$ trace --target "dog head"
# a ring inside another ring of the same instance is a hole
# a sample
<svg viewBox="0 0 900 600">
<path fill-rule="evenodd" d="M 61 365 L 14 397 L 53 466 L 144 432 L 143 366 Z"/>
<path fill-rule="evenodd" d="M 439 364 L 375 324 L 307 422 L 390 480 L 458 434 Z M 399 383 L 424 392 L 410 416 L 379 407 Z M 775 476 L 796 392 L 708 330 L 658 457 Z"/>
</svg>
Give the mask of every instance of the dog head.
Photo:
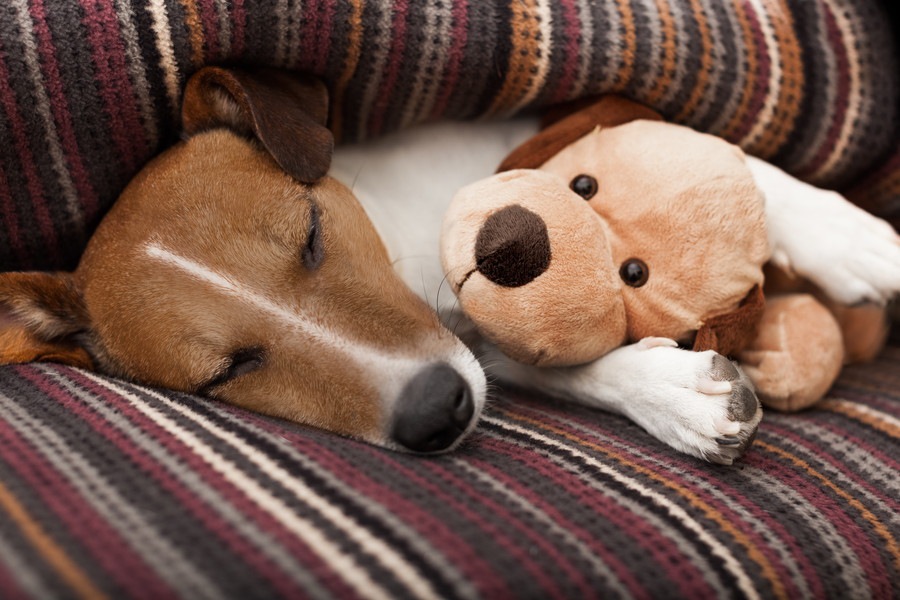
<svg viewBox="0 0 900 600">
<path fill-rule="evenodd" d="M 727 353 L 750 339 L 762 307 L 758 291 L 768 250 L 762 198 L 738 148 L 718 138 L 663 121 L 650 110 L 620 98 L 606 97 L 583 106 L 547 127 L 511 153 L 494 176 L 464 188 L 456 195 L 445 218 L 441 244 L 444 268 L 464 310 L 484 334 L 510 356 L 522 362 L 544 366 L 569 365 L 591 361 L 625 343 L 650 336 L 667 337 Z"/>
<path fill-rule="evenodd" d="M 395 273 L 379 236 L 351 191 L 328 176 L 333 140 L 325 125 L 328 93 L 320 82 L 278 72 L 247 73 L 207 67 L 191 79 L 184 95 L 183 120 L 186 139 L 151 162 L 132 180 L 98 228 L 74 273 L 11 273 L 0 275 L 0 339 L 3 362 L 49 360 L 75 365 L 161 387 L 199 393 L 266 414 L 307 424 L 394 449 L 427 452 L 452 449 L 474 426 L 485 399 L 485 377 L 473 356 L 438 320 L 433 311 L 404 285 Z"/>
</svg>

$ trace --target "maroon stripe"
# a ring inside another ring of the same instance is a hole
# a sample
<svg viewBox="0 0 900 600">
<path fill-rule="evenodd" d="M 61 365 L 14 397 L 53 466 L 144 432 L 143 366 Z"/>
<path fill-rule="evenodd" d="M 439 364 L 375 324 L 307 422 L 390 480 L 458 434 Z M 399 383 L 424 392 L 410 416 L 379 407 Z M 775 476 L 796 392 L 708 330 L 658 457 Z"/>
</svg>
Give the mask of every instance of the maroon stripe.
<svg viewBox="0 0 900 600">
<path fill-rule="evenodd" d="M 738 127 L 731 136 L 734 141 L 738 141 L 744 138 L 758 120 L 758 115 L 764 104 L 769 88 L 769 82 L 772 66 L 772 58 L 769 54 L 763 31 L 763 25 L 757 17 L 757 13 L 745 4 L 748 25 L 751 29 L 752 39 L 757 50 L 758 64 L 750 100 Z"/>
<path fill-rule="evenodd" d="M 90 181 L 90 177 L 83 161 L 79 147 L 61 76 L 55 50 L 56 46 L 49 28 L 43 0 L 32 0 L 31 13 L 34 24 L 34 29 L 38 42 L 37 49 L 40 54 L 45 87 L 48 95 L 58 131 L 66 158 L 67 167 L 72 177 L 86 221 L 91 222 L 99 210 L 99 203 L 96 191 Z"/>
<path fill-rule="evenodd" d="M 883 452 L 883 449 L 871 444 L 868 438 L 855 435 L 852 430 L 844 426 L 836 426 L 831 421 L 832 418 L 837 418 L 844 422 L 850 420 L 862 427 L 868 428 L 872 426 L 867 423 L 856 421 L 852 418 L 841 413 L 829 413 L 830 419 L 815 421 L 817 425 L 833 433 L 839 437 L 845 438 L 867 454 L 896 472 L 900 472 L 900 457 L 888 455 Z M 822 452 L 812 452 L 813 455 L 818 456 Z"/>
<path fill-rule="evenodd" d="M 313 68 L 313 73 L 319 75 L 325 73 L 327 68 L 329 55 L 331 51 L 332 39 L 331 33 L 334 25 L 334 17 L 336 10 L 337 3 L 333 2 L 326 2 L 323 8 L 319 9 L 322 15 L 320 26 L 316 33 L 316 51 L 315 55 L 316 59 Z"/>
<path fill-rule="evenodd" d="M 215 5 L 215 0 L 200 0 L 199 5 L 199 9 L 202 26 L 204 34 L 205 58 L 208 61 L 216 61 L 225 58 L 220 55 L 221 49 L 219 41 L 220 32 L 218 22 Z"/>
<path fill-rule="evenodd" d="M 510 477 L 490 463 L 472 457 L 469 461 L 472 467 L 476 467 L 498 482 L 511 492 L 518 496 L 543 513 L 562 529 L 570 533 L 587 547 L 619 577 L 623 573 L 629 573 L 628 568 L 619 559 L 615 552 L 603 544 L 599 539 L 585 534 L 584 529 L 578 526 L 561 513 L 554 504 L 547 502 L 545 497 L 536 493 L 529 487 L 521 484 L 520 480 Z M 484 442 L 484 447 L 494 449 L 498 455 L 510 455 L 510 445 L 497 438 L 490 438 Z M 639 588 L 635 579 L 629 589 L 633 594 L 638 595 Z M 521 460 L 521 446 L 514 450 Z M 591 597 L 591 592 L 587 591 L 583 597 Z M 563 558 L 563 564 L 567 564 Z"/>
<path fill-rule="evenodd" d="M 20 586 L 18 580 L 10 573 L 8 565 L 0 563 L 0 598 L 27 598 L 29 597 Z M 22 553 L 16 552 L 20 557 Z"/>
<path fill-rule="evenodd" d="M 515 516 L 514 512 L 496 502 L 488 495 L 479 494 L 469 481 L 461 478 L 443 464 L 436 461 L 423 461 L 424 468 L 432 473 L 434 477 L 448 484 L 460 494 L 464 494 L 467 498 L 464 502 L 472 506 L 480 506 L 493 515 L 505 515 L 507 523 L 512 527 L 503 527 L 504 531 L 514 530 L 531 544 L 531 550 L 540 549 L 541 564 L 531 563 L 521 563 L 535 576 L 535 582 L 540 584 L 548 593 L 549 597 L 565 598 L 564 592 L 554 578 L 549 577 L 548 573 L 560 571 L 562 575 L 580 588 L 582 597 L 589 597 L 591 589 L 583 574 L 572 566 L 568 559 L 552 544 L 547 542 L 542 532 L 538 532 Z M 534 552 L 529 552 L 523 556 L 530 556 Z"/>
<path fill-rule="evenodd" d="M 56 231 L 54 227 L 40 177 L 29 144 L 29 138 L 25 124 L 19 111 L 19 106 L 14 91 L 9 84 L 10 80 L 7 62 L 8 56 L 0 46 L 0 101 L 6 113 L 13 139 L 13 145 L 26 180 L 26 187 L 30 200 L 30 206 L 44 242 L 43 248 L 52 258 L 51 262 L 60 263 L 59 246 Z"/>
<path fill-rule="evenodd" d="M 231 55 L 236 58 L 240 57 L 244 54 L 245 42 L 246 18 L 247 17 L 244 5 L 244 0 L 232 0 L 232 32 Z"/>
<path fill-rule="evenodd" d="M 98 566 L 120 586 L 127 595 L 134 597 L 144 594 L 150 597 L 172 597 L 173 592 L 142 559 L 119 533 L 109 525 L 106 517 L 98 514 L 95 510 L 67 480 L 51 465 L 5 420 L 0 420 L 0 456 L 30 487 L 48 509 L 53 512 L 69 533 L 93 558 Z"/>
<path fill-rule="evenodd" d="M 395 93 L 396 82 L 399 76 L 399 72 L 404 62 L 403 57 L 406 45 L 407 19 L 409 8 L 409 0 L 396 0 L 392 10 L 394 16 L 390 33 L 391 41 L 391 47 L 386 77 L 382 80 L 380 93 L 375 101 L 369 131 L 372 136 L 376 136 L 382 132 L 387 110 Z"/>
<path fill-rule="evenodd" d="M 305 0 L 303 6 L 302 23 L 303 31 L 301 38 L 299 57 L 300 62 L 296 65 L 291 65 L 295 68 L 306 71 L 312 71 L 314 64 L 318 61 L 317 54 L 319 39 L 322 34 L 320 17 L 321 5 L 319 0 Z"/>
<path fill-rule="evenodd" d="M 581 439 L 592 437 L 603 447 L 609 449 L 604 453 L 621 463 L 624 455 L 629 463 L 658 474 L 660 464 L 666 464 L 666 482 L 688 490 L 718 513 L 747 537 L 751 546 L 759 549 L 786 584 L 794 585 L 791 575 L 783 563 L 782 559 L 759 533 L 754 525 L 745 521 L 743 516 L 733 509 L 739 506 L 779 537 L 791 551 L 792 555 L 798 555 L 800 545 L 789 532 L 754 502 L 744 497 L 742 492 L 723 481 L 716 481 L 716 488 L 728 498 L 727 503 L 713 495 L 694 481 L 708 481 L 709 471 L 697 468 L 695 460 L 685 454 L 674 458 L 669 454 L 656 453 L 648 446 L 635 443 L 620 437 L 609 431 L 595 431 L 596 424 L 579 420 L 573 415 L 566 415 L 566 419 L 583 425 L 584 429 L 575 429 L 549 412 L 539 412 L 532 408 L 521 407 L 523 414 L 530 412 L 529 418 L 546 421 L 552 419 L 555 427 Z M 806 579 L 815 578 L 815 569 L 804 557 L 797 560 Z M 610 447 L 609 441 L 627 449 L 622 451 Z M 794 593 L 801 594 L 800 590 L 793 589 Z M 650 455 L 649 460 L 641 455 Z"/>
<path fill-rule="evenodd" d="M 431 118 L 438 118 L 444 116 L 448 105 L 453 93 L 456 89 L 466 48 L 469 22 L 468 21 L 468 0 L 458 0 L 452 4 L 451 12 L 453 21 L 452 36 L 453 41 L 448 53 L 444 75 L 442 79 L 442 86 L 431 113 Z"/>
<path fill-rule="evenodd" d="M 395 515 L 402 515 L 402 521 L 409 527 L 427 536 L 428 544 L 436 549 L 470 581 L 490 581 L 497 577 L 494 567 L 468 548 L 466 541 L 432 512 L 424 510 L 406 496 L 370 477 L 355 464 L 350 462 L 309 436 L 285 429 L 275 424 L 229 407 L 224 408 L 244 421 L 249 422 L 259 429 L 282 437 L 289 441 L 296 451 L 328 470 L 330 475 L 341 481 L 360 495 L 378 502 Z"/>
<path fill-rule="evenodd" d="M 28 256 L 25 250 L 22 239 L 15 207 L 5 170 L 0 168 L 0 201 L 2 208 L 3 219 L 8 242 L 17 258 L 21 264 L 27 263 Z M 0 73 L 0 80 L 4 76 Z M 2 63 L 2 58 L 0 58 L 0 63 Z"/>
<path fill-rule="evenodd" d="M 828 465 L 871 495 L 890 507 L 894 513 L 900 514 L 900 501 L 884 494 L 883 492 L 874 487 L 868 482 L 857 476 L 851 465 L 847 462 L 835 460 L 833 455 L 822 448 L 821 440 L 810 442 L 789 428 L 780 427 L 770 421 L 767 425 L 767 432 L 776 434 L 782 439 L 790 440 L 804 451 L 812 459 Z M 793 454 L 797 454 L 795 449 L 784 448 Z M 849 441 L 850 435 L 844 435 Z M 779 444 L 782 448 L 785 444 Z"/>
<path fill-rule="evenodd" d="M 709 585 L 704 574 L 699 571 L 696 564 L 689 564 L 683 558 L 683 553 L 673 540 L 665 535 L 647 519 L 637 518 L 632 510 L 623 506 L 610 495 L 602 494 L 552 460 L 543 451 L 535 450 L 529 453 L 526 464 L 523 460 L 521 445 L 498 440 L 488 445 L 494 453 L 524 464 L 539 474 L 555 487 L 564 491 L 572 498 L 576 498 L 581 505 L 595 512 L 639 546 L 653 559 L 669 580 L 679 586 L 681 597 L 705 596 L 713 597 L 716 591 L 708 586 L 703 595 L 698 592 L 698 581 Z M 631 595 L 644 598 L 649 592 L 628 566 L 620 561 L 614 551 L 599 545 L 600 539 L 590 544 L 628 589 Z"/>
<path fill-rule="evenodd" d="M 390 473 L 401 476 L 427 494 L 429 502 L 440 503 L 444 506 L 450 508 L 469 524 L 478 528 L 487 534 L 510 555 L 523 560 L 523 565 L 532 576 L 537 576 L 536 566 L 529 558 L 525 552 L 503 534 L 494 523 L 488 521 L 472 509 L 469 504 L 457 501 L 453 496 L 445 492 L 442 486 L 436 485 L 424 478 L 416 471 L 407 467 L 404 463 L 394 458 L 390 453 L 361 445 L 360 449 L 379 462 L 385 464 Z M 508 587 L 508 582 L 501 578 L 495 568 L 483 579 L 479 578 L 471 583 L 480 588 L 482 594 L 491 597 L 512 597 L 512 592 Z M 466 552 L 478 557 L 479 549 L 467 545 Z"/>
<path fill-rule="evenodd" d="M 888 575 L 889 569 L 875 547 L 881 545 L 881 541 L 875 532 L 869 530 L 869 523 L 863 519 L 860 524 L 848 515 L 856 510 L 846 505 L 828 489 L 823 487 L 819 480 L 805 476 L 801 469 L 797 469 L 780 457 L 758 449 L 754 454 L 754 464 L 759 468 L 804 499 L 807 506 L 821 513 L 821 519 L 830 523 L 856 556 L 865 573 L 874 597 L 890 597 L 891 584 Z"/>
<path fill-rule="evenodd" d="M 99 88 L 99 94 L 110 121 L 109 132 L 118 154 L 122 158 L 125 171 L 131 173 L 138 169 L 140 160 L 149 156 L 148 142 L 142 125 L 132 84 L 127 68 L 124 47 L 120 36 L 116 14 L 110 0 L 85 0 L 83 23 L 87 30 L 87 38 L 91 45 L 96 72 L 95 81 Z"/>
<path fill-rule="evenodd" d="M 833 151 L 840 136 L 841 128 L 847 117 L 849 96 L 851 88 L 849 59 L 845 45 L 832 10 L 828 3 L 822 3 L 827 38 L 834 55 L 837 68 L 836 82 L 827 82 L 827 84 L 836 85 L 836 95 L 833 106 L 834 114 L 824 141 L 819 150 L 805 167 L 796 174 L 800 177 L 808 176 L 817 170 L 828 158 Z"/>
<path fill-rule="evenodd" d="M 235 528 L 170 474 L 165 467 L 139 447 L 121 431 L 92 409 L 36 374 L 29 377 L 37 386 L 91 426 L 94 430 L 116 446 L 119 451 L 130 459 L 169 493 L 213 535 L 219 538 L 238 559 L 246 563 L 284 596 L 296 593 L 296 584 L 250 542 L 244 539 Z M 82 375 L 73 372 L 67 375 L 72 381 L 115 409 L 119 415 L 126 418 L 189 470 L 201 479 L 256 528 L 267 533 L 284 545 L 301 565 L 322 565 L 322 561 L 301 540 L 290 534 L 246 495 L 244 491 L 234 487 L 190 448 L 184 445 L 134 407 L 123 397 L 99 385 Z M 321 578 L 323 582 L 333 578 Z"/>
<path fill-rule="evenodd" d="M 563 33 L 566 43 L 562 48 L 565 58 L 558 60 L 553 64 L 561 64 L 564 71 L 555 85 L 556 91 L 552 98 L 552 103 L 558 103 L 568 99 L 572 92 L 578 65 L 580 61 L 579 42 L 583 37 L 575 0 L 561 0 L 560 5 L 564 20 Z"/>
</svg>

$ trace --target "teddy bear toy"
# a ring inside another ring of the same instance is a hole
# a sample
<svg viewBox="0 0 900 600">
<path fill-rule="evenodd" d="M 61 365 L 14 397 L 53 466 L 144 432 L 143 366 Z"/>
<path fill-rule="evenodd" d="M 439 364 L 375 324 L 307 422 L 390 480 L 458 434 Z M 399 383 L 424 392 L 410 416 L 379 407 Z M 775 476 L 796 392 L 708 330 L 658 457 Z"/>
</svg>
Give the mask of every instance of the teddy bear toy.
<svg viewBox="0 0 900 600">
<path fill-rule="evenodd" d="M 605 95 L 556 119 L 509 155 L 494 176 L 462 188 L 454 198 L 444 220 L 441 243 L 443 267 L 463 309 L 485 337 L 514 360 L 538 366 L 568 366 L 590 362 L 620 346 L 649 336 L 670 338 L 697 351 L 711 349 L 737 360 L 755 385 L 763 404 L 781 410 L 800 410 L 822 399 L 845 363 L 872 358 L 884 344 L 888 322 L 885 308 L 874 306 L 847 308 L 835 305 L 809 283 L 778 271 L 770 262 L 764 199 L 740 149 L 724 140 L 665 121 L 652 110 L 619 97 Z"/>
</svg>

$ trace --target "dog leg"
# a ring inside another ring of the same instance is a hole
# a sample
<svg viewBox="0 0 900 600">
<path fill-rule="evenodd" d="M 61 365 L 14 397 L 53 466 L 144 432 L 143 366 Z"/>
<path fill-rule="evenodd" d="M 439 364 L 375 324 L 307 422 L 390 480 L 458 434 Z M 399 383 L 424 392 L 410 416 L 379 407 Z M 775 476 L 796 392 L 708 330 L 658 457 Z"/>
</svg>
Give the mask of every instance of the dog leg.
<svg viewBox="0 0 900 600">
<path fill-rule="evenodd" d="M 694 352 L 677 348 L 674 341 L 662 338 L 646 338 L 640 342 L 622 347 L 587 365 L 565 368 L 536 368 L 515 362 L 495 350 L 481 348 L 483 360 L 490 374 L 512 385 L 535 389 L 564 399 L 627 416 L 658 439 L 679 451 L 719 464 L 730 464 L 744 453 L 753 440 L 762 416 L 762 410 L 749 379 L 731 361 L 712 351 Z"/>
<path fill-rule="evenodd" d="M 888 223 L 855 206 L 836 192 L 820 189 L 800 181 L 777 168 L 759 159 L 748 157 L 748 164 L 756 182 L 766 197 L 766 211 L 772 261 L 785 271 L 805 277 L 821 288 L 832 300 L 849 305 L 866 302 L 883 305 L 900 291 L 900 237 Z"/>
</svg>

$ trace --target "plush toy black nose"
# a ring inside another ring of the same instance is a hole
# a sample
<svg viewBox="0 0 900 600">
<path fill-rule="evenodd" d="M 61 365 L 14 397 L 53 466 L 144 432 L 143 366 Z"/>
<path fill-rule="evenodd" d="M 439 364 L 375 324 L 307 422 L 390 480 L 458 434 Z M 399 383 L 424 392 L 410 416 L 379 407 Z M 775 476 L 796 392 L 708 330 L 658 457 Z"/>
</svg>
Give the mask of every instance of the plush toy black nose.
<svg viewBox="0 0 900 600">
<path fill-rule="evenodd" d="M 468 426 L 474 413 L 474 406 L 469 386 L 457 372 L 447 364 L 439 363 L 425 368 L 410 381 L 404 389 L 396 409 L 392 437 L 405 448 L 417 452 L 425 453 L 445 450 L 455 442 Z"/>
<path fill-rule="evenodd" d="M 535 213 L 518 205 L 510 205 L 490 215 L 486 220 L 478 234 L 475 246 L 476 267 L 488 280 L 505 287 L 518 287 L 528 284 L 545 271 L 549 266 L 551 258 L 550 242 L 546 225 L 542 218 Z"/>
</svg>

